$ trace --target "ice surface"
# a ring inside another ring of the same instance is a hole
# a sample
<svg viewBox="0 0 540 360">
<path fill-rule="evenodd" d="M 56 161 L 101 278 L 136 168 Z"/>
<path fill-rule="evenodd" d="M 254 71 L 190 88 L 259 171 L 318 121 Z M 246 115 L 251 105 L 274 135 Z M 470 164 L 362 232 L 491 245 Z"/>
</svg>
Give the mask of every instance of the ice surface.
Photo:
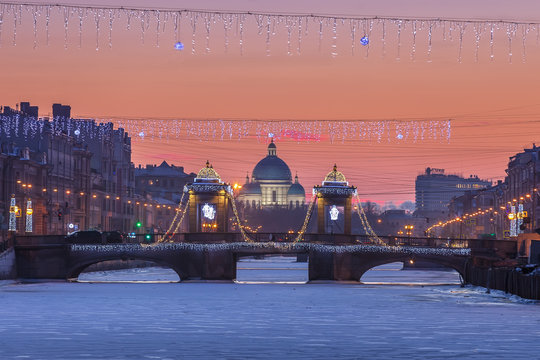
<svg viewBox="0 0 540 360">
<path fill-rule="evenodd" d="M 0 282 L 0 359 L 254 359 L 298 358 L 313 359 L 354 358 L 377 359 L 538 359 L 538 342 L 540 338 L 540 309 L 539 304 L 496 292 L 486 294 L 485 289 L 472 287 L 462 288 L 458 285 L 432 286 L 410 285 L 415 282 L 456 283 L 455 273 L 436 271 L 400 271 L 398 266 L 390 265 L 365 274 L 370 283 L 396 282 L 409 285 L 335 284 L 163 283 L 71 283 L 55 282 L 24 284 Z M 298 281 L 299 277 L 307 276 L 307 264 L 290 262 L 279 258 L 275 261 L 243 261 L 239 263 L 239 277 L 249 280 Z M 161 267 L 86 274 L 87 280 L 169 280 L 176 275 Z M 250 270 L 265 267 L 275 270 Z"/>
</svg>

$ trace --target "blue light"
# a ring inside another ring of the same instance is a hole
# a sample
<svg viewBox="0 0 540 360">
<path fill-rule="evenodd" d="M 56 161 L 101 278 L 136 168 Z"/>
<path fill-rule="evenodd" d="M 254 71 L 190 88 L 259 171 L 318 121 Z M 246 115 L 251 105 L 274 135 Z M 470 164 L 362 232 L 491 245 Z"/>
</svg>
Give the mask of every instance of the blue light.
<svg viewBox="0 0 540 360">
<path fill-rule="evenodd" d="M 397 135 L 397 139 L 401 139 L 399 140 L 403 139 L 403 135 L 401 133 Z"/>
<path fill-rule="evenodd" d="M 176 42 L 174 46 L 175 49 L 178 50 L 183 50 L 184 48 L 184 44 L 181 42 Z"/>
<path fill-rule="evenodd" d="M 361 45 L 365 46 L 369 44 L 369 39 L 366 35 L 364 36 L 360 39 L 360 41 Z"/>
<path fill-rule="evenodd" d="M 142 131 L 138 134 L 139 136 L 139 137 L 143 138 L 145 135 L 146 134 Z"/>
</svg>

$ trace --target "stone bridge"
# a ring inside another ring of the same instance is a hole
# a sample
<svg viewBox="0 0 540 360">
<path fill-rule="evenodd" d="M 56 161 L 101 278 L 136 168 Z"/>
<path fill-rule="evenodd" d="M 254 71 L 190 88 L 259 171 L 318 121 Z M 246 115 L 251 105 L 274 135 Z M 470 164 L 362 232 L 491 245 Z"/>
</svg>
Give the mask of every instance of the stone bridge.
<svg viewBox="0 0 540 360">
<path fill-rule="evenodd" d="M 93 264 L 105 261 L 133 259 L 151 261 L 175 271 L 182 281 L 197 280 L 224 280 L 231 281 L 236 278 L 236 268 L 237 260 L 242 257 L 269 254 L 307 254 L 309 261 L 309 280 L 359 281 L 364 273 L 373 267 L 392 262 L 423 261 L 442 265 L 454 269 L 467 281 L 470 268 L 488 262 L 490 267 L 497 261 L 504 259 L 500 249 L 478 249 L 437 246 L 437 247 L 403 245 L 393 246 L 354 243 L 350 244 L 342 244 L 315 242 L 264 242 L 250 243 L 244 242 L 196 243 L 182 242 L 178 243 L 142 244 L 106 244 L 78 245 L 52 242 L 46 243 L 41 242 L 27 243 L 18 241 L 15 247 L 18 277 L 37 279 L 76 279 L 83 270 Z"/>
</svg>

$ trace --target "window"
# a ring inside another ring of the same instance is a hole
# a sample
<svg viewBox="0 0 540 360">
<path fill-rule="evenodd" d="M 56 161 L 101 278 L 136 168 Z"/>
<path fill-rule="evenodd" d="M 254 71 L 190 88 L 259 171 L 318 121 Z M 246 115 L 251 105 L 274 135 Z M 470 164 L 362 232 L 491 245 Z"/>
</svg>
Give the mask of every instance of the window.
<svg viewBox="0 0 540 360">
<path fill-rule="evenodd" d="M 275 190 L 273 191 L 272 192 L 272 202 L 275 202 L 273 203 L 277 202 L 277 194 Z"/>
</svg>

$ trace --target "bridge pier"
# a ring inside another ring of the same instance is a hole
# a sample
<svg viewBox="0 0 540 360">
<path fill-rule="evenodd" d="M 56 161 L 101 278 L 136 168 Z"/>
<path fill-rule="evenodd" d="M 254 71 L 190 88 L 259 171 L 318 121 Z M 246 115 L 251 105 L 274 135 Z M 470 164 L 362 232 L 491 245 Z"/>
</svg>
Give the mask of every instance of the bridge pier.
<svg viewBox="0 0 540 360">
<path fill-rule="evenodd" d="M 309 256 L 309 273 L 308 275 L 309 281 L 360 281 L 362 273 L 357 270 L 362 268 L 362 260 L 356 253 L 341 253 L 317 251 L 310 251 Z"/>
<path fill-rule="evenodd" d="M 205 250 L 203 253 L 203 263 L 200 280 L 206 280 L 232 281 L 236 279 L 236 258 L 230 250 L 212 251 Z"/>
<path fill-rule="evenodd" d="M 65 280 L 68 266 L 67 262 L 68 256 L 68 247 L 64 245 L 35 245 L 22 248 L 16 246 L 15 251 L 17 278 L 30 279 L 60 279 Z"/>
</svg>

